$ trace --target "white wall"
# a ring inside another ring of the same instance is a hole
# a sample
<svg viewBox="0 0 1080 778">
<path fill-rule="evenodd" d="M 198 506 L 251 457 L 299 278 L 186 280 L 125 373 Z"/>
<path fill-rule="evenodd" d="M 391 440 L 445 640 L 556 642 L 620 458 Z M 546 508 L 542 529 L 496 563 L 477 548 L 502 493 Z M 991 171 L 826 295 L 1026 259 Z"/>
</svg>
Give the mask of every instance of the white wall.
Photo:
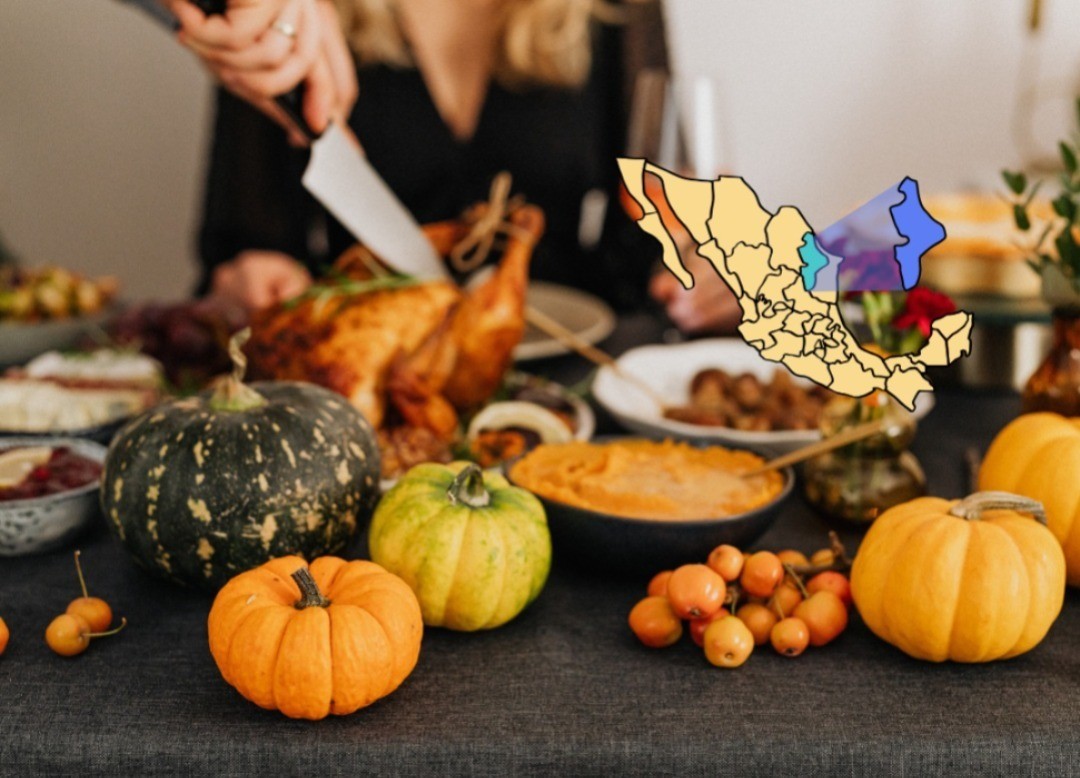
<svg viewBox="0 0 1080 778">
<path fill-rule="evenodd" d="M 56 263 L 92 273 L 120 275 L 128 298 L 185 296 L 195 276 L 192 245 L 202 174 L 208 83 L 199 66 L 161 29 L 133 8 L 111 0 L 0 0 L 0 233 L 28 264 Z"/>
<path fill-rule="evenodd" d="M 1022 157 L 1009 128 L 1025 41 L 1024 18 L 1029 0 L 670 0 L 671 29 L 679 70 L 715 77 L 723 167 L 748 177 L 767 206 L 796 203 L 819 229 L 907 174 L 931 190 L 981 182 L 995 184 L 997 169 Z M 0 0 L 0 230 L 29 263 L 59 262 L 88 272 L 121 274 L 130 297 L 184 295 L 194 277 L 193 236 L 202 177 L 208 89 L 206 79 L 187 54 L 139 13 L 112 0 Z M 1072 118 L 1064 98 L 1080 88 L 1080 1 L 1046 0 L 1044 35 L 1029 49 L 1042 57 L 1042 98 L 1033 123 L 1046 149 Z"/>
<path fill-rule="evenodd" d="M 972 185 L 999 187 L 998 169 L 1018 164 L 1027 155 L 1015 141 L 1010 126 L 1019 88 L 1036 85 L 1037 99 L 1030 123 L 1040 153 L 1056 155 L 1056 139 L 1076 123 L 1070 95 L 1080 94 L 1080 1 L 1045 0 L 1042 32 L 1033 39 L 1026 29 L 1030 0 L 678 0 L 670 6 L 670 30 L 676 68 L 685 74 L 711 76 L 716 94 L 722 168 L 746 177 L 769 209 L 788 203 L 798 205 L 819 230 L 906 175 L 917 178 L 925 192 Z M 1023 58 L 1041 72 L 1021 76 Z"/>
</svg>

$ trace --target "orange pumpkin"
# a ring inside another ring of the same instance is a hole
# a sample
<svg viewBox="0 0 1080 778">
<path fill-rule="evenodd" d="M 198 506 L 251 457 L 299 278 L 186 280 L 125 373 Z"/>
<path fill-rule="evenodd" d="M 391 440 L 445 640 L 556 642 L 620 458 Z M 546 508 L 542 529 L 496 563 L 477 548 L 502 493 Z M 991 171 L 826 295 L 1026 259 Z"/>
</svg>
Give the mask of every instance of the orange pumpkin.
<svg viewBox="0 0 1080 778">
<path fill-rule="evenodd" d="M 1068 582 L 1071 586 L 1080 586 L 1080 419 L 1069 419 L 1052 413 L 1034 413 L 1020 416 L 1000 431 L 989 448 L 980 470 L 979 489 L 1008 491 L 1035 499 L 1045 506 L 1048 527 L 1061 544 L 1066 558 Z"/>
<path fill-rule="evenodd" d="M 1042 640 L 1062 609 L 1065 589 L 1065 565 L 1060 547 L 1042 522 L 1042 506 L 1029 499 L 999 492 L 980 492 L 956 502 L 930 497 L 919 498 L 886 510 L 872 525 L 858 550 L 851 572 L 851 591 L 862 620 L 876 635 L 915 658 L 933 661 L 984 662 L 1016 656 L 1033 648 Z"/>
<path fill-rule="evenodd" d="M 247 699 L 263 708 L 279 710 L 291 718 L 320 719 L 332 714 L 345 716 L 393 692 L 415 668 L 419 653 L 423 627 L 419 604 L 411 589 L 401 579 L 372 562 L 320 557 L 308 565 L 299 556 L 277 558 L 231 579 L 217 595 L 210 612 L 208 626 L 210 650 L 225 680 Z"/>
</svg>

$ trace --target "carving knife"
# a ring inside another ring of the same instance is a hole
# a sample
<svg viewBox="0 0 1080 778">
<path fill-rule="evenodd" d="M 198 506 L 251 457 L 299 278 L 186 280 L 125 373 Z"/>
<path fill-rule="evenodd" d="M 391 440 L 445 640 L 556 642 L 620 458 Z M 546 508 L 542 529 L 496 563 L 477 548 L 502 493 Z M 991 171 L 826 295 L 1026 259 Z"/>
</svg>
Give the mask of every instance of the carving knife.
<svg viewBox="0 0 1080 778">
<path fill-rule="evenodd" d="M 363 244 L 398 272 L 424 279 L 449 279 L 445 265 L 423 233 L 418 223 L 368 161 L 350 132 L 332 122 L 321 135 L 311 130 L 303 116 L 303 83 L 291 91 L 274 99 L 276 103 L 311 143 L 311 156 L 302 179 L 303 186 Z M 190 0 L 206 14 L 219 14 L 225 12 L 226 0 Z M 156 1 L 133 0 L 158 20 L 168 23 Z"/>
</svg>

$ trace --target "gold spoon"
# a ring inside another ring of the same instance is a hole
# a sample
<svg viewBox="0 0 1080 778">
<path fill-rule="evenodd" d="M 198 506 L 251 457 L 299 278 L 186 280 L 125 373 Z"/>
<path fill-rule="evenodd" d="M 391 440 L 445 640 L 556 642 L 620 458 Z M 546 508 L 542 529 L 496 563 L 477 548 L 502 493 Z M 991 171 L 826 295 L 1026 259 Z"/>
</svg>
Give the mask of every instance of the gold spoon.
<svg viewBox="0 0 1080 778">
<path fill-rule="evenodd" d="M 532 306 L 526 306 L 525 319 L 531 325 L 598 366 L 610 368 L 621 378 L 632 384 L 650 398 L 662 412 L 668 405 L 656 390 L 644 381 L 623 369 L 614 357 L 587 342 L 556 320 Z"/>
<path fill-rule="evenodd" d="M 890 438 L 896 437 L 915 425 L 912 419 L 900 420 L 883 418 L 851 427 L 824 439 L 768 461 L 758 467 L 740 474 L 744 478 L 753 477 L 773 470 L 777 470 L 881 433 Z"/>
</svg>

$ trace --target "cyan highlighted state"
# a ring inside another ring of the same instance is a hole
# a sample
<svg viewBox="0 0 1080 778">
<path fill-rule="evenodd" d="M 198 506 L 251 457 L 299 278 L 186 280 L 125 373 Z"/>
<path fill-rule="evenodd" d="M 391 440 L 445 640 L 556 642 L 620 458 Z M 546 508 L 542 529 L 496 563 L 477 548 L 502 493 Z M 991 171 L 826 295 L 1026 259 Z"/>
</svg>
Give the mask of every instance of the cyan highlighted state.
<svg viewBox="0 0 1080 778">
<path fill-rule="evenodd" d="M 803 237 L 803 245 L 799 247 L 798 252 L 804 264 L 801 270 L 804 286 L 807 291 L 814 290 L 817 280 L 818 273 L 829 265 L 829 258 L 819 247 L 812 232 L 807 232 Z"/>
</svg>

